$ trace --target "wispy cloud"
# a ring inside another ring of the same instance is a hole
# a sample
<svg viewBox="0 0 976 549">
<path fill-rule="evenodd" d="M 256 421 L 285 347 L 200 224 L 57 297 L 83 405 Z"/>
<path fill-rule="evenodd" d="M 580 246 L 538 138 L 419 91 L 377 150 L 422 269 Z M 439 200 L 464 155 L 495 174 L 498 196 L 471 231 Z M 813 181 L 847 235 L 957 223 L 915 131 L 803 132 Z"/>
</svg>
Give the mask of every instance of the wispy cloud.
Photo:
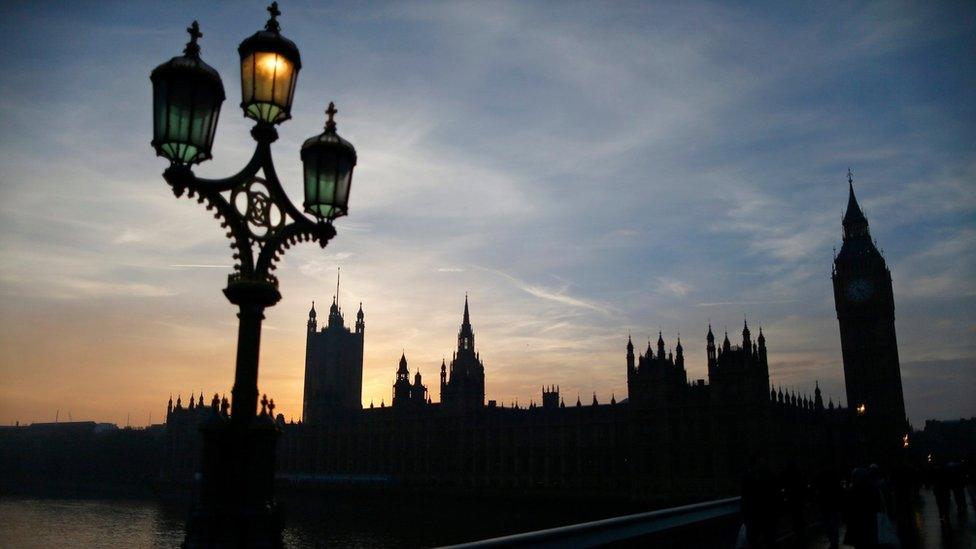
<svg viewBox="0 0 976 549">
<path fill-rule="evenodd" d="M 795 303 L 798 301 L 796 300 L 774 300 L 768 301 L 737 301 L 715 302 L 709 302 L 695 303 L 694 307 L 706 307 L 729 306 L 763 305 Z"/>
<path fill-rule="evenodd" d="M 568 293 L 568 284 L 564 284 L 561 288 L 552 288 L 536 284 L 529 284 L 507 273 L 498 270 L 479 267 L 480 268 L 505 278 L 522 291 L 537 298 L 550 301 L 571 307 L 592 310 L 608 316 L 611 314 L 611 310 L 607 307 L 601 304 L 573 296 Z"/>
</svg>

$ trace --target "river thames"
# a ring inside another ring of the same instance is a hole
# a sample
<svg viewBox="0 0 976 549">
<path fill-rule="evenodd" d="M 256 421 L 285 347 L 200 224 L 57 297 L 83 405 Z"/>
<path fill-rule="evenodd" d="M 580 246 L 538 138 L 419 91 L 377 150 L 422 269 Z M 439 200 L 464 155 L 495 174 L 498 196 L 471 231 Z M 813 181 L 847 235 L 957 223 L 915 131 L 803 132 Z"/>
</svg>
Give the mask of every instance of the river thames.
<svg viewBox="0 0 976 549">
<path fill-rule="evenodd" d="M 379 548 L 431 546 L 468 541 L 607 517 L 638 510 L 628 505 L 602 505 L 599 512 L 582 502 L 508 502 L 498 499 L 486 501 L 468 497 L 399 496 L 346 494 L 284 498 L 285 522 L 284 539 L 288 547 L 298 548 L 330 546 Z M 189 507 L 186 502 L 148 498 L 72 498 L 20 496 L 2 496 L 0 500 L 0 547 L 176 547 L 182 542 L 184 521 Z"/>
</svg>

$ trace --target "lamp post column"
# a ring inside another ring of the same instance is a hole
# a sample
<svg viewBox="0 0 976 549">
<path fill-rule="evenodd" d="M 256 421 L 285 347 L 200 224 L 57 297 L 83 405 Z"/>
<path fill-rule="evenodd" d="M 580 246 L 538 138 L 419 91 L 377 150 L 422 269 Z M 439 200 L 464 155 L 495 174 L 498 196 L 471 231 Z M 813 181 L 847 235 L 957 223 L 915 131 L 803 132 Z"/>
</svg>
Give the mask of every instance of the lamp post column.
<svg viewBox="0 0 976 549">
<path fill-rule="evenodd" d="M 258 392 L 257 384 L 260 349 L 261 330 L 265 308 L 272 306 L 280 299 L 280 292 L 269 282 L 253 282 L 237 281 L 229 283 L 224 292 L 230 302 L 239 307 L 239 323 L 235 377 L 232 393 L 233 401 L 231 411 L 233 421 L 237 423 L 245 423 L 257 416 Z"/>
<path fill-rule="evenodd" d="M 261 327 L 264 316 L 264 306 L 250 304 L 240 305 L 237 354 L 234 385 L 232 389 L 232 419 L 237 422 L 246 421 L 256 416 L 258 397 L 257 380 Z"/>
</svg>

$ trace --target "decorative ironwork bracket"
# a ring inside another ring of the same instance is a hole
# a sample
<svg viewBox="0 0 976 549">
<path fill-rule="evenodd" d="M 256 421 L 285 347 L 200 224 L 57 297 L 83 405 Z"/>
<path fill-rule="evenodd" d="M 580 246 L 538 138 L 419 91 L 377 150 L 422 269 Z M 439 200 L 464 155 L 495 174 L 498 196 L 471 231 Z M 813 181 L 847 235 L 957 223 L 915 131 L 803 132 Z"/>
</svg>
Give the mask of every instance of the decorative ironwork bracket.
<svg viewBox="0 0 976 549">
<path fill-rule="evenodd" d="M 287 196 L 276 174 L 271 153 L 271 144 L 278 136 L 274 126 L 260 123 L 250 131 L 257 144 L 250 160 L 239 173 L 223 179 L 199 179 L 188 166 L 172 165 L 162 174 L 178 198 L 185 194 L 212 211 L 231 241 L 235 272 L 228 275 L 228 288 L 224 291 L 230 301 L 238 305 L 240 295 L 245 292 L 263 294 L 266 307 L 272 305 L 280 299 L 277 277 L 273 273 L 284 250 L 299 242 L 316 240 L 323 249 L 336 233 L 331 222 L 312 218 L 301 212 Z"/>
</svg>

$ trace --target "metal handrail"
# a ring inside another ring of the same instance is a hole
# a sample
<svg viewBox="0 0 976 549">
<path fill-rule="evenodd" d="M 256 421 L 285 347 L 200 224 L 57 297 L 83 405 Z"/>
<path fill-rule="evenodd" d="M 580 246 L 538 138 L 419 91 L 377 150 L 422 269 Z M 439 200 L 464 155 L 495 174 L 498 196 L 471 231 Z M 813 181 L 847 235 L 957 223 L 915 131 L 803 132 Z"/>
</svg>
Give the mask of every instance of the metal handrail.
<svg viewBox="0 0 976 549">
<path fill-rule="evenodd" d="M 705 521 L 732 516 L 740 512 L 740 497 L 723 499 L 583 523 L 500 537 L 450 546 L 450 548 L 522 547 L 594 547 L 632 539 Z"/>
</svg>

